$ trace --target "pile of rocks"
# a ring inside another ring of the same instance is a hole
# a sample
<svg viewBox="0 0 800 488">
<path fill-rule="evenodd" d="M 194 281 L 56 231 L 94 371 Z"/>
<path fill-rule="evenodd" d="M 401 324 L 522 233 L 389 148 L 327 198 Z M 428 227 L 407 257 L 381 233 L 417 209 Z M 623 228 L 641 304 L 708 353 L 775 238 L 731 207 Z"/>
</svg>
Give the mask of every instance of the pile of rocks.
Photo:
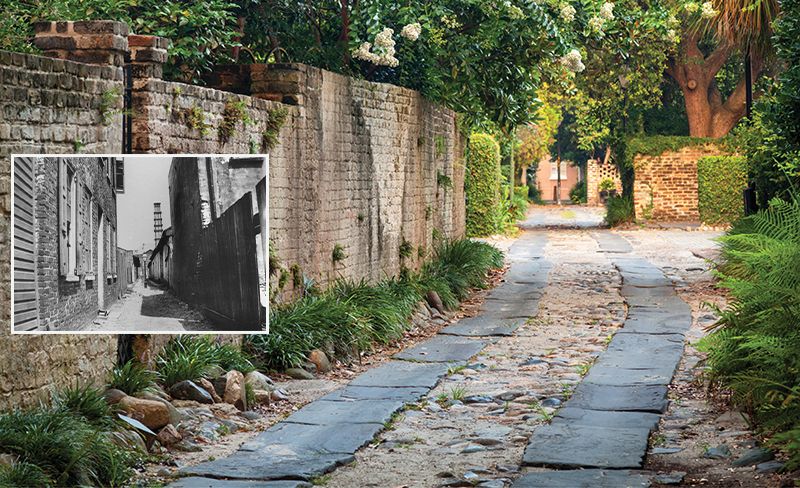
<svg viewBox="0 0 800 488">
<path fill-rule="evenodd" d="M 114 434 L 114 440 L 120 444 L 144 453 L 160 453 L 165 449 L 188 452 L 202 451 L 202 445 L 215 442 L 220 436 L 239 431 L 252 430 L 252 424 L 262 416 L 253 409 L 256 405 L 288 400 L 288 395 L 274 384 L 268 376 L 256 371 L 245 374 L 234 370 L 214 375 L 213 379 L 202 378 L 196 381 L 187 380 L 176 383 L 166 390 L 159 387 L 132 396 L 116 389 L 108 389 L 105 393 L 107 402 L 116 407 L 131 429 Z"/>
</svg>

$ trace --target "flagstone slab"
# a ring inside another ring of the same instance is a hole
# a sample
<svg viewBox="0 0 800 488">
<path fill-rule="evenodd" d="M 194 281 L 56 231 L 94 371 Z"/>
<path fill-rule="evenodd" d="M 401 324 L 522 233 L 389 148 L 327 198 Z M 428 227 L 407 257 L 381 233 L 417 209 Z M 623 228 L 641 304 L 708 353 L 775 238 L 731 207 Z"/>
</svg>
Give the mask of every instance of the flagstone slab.
<svg viewBox="0 0 800 488">
<path fill-rule="evenodd" d="M 651 385 L 619 386 L 599 385 L 582 382 L 576 388 L 565 406 L 597 410 L 624 411 L 634 411 L 662 413 L 666 410 L 668 404 L 667 397 L 667 385 Z"/>
<path fill-rule="evenodd" d="M 630 253 L 633 249 L 631 245 L 626 239 L 619 235 L 609 231 L 603 232 L 593 232 L 592 236 L 597 242 L 601 252 L 608 253 Z"/>
<path fill-rule="evenodd" d="M 535 316 L 538 312 L 540 297 L 505 301 L 493 300 L 485 300 L 480 309 L 480 313 L 490 318 L 505 319 L 511 319 L 520 318 L 524 319 Z"/>
<path fill-rule="evenodd" d="M 393 413 L 402 408 L 406 402 L 398 399 L 371 399 L 346 402 L 322 400 L 309 403 L 288 417 L 283 421 L 295 423 L 321 425 L 350 424 L 368 423 L 383 424 L 389 421 Z"/>
<path fill-rule="evenodd" d="M 518 329 L 525 324 L 526 319 L 522 318 L 512 319 L 499 319 L 488 317 L 484 315 L 462 319 L 456 323 L 441 329 L 440 334 L 474 337 L 489 336 L 511 336 Z"/>
<path fill-rule="evenodd" d="M 449 365 L 439 363 L 419 363 L 404 361 L 389 361 L 376 368 L 371 369 L 361 374 L 351 382 L 349 386 L 390 387 L 421 387 L 429 389 L 433 388 L 443 376 L 448 372 Z"/>
<path fill-rule="evenodd" d="M 241 445 L 239 449 L 234 455 L 245 454 L 249 452 L 258 453 L 274 458 L 290 458 L 302 455 L 306 453 L 313 455 L 323 453 L 343 453 L 352 454 L 372 440 L 377 433 L 383 428 L 383 424 L 371 423 L 349 423 L 333 422 L 322 425 L 312 425 L 295 423 L 284 421 L 273 426 Z"/>
<path fill-rule="evenodd" d="M 334 401 L 341 401 L 345 402 L 349 401 L 370 400 L 400 400 L 406 403 L 415 401 L 428 392 L 428 388 L 414 387 L 374 387 L 356 386 L 348 385 L 348 386 L 332 392 L 320 398 L 319 400 Z"/>
<path fill-rule="evenodd" d="M 292 480 L 263 481 L 245 480 L 224 480 L 201 477 L 186 477 L 178 480 L 167 485 L 172 488 L 310 488 L 314 485 L 304 481 Z"/>
<path fill-rule="evenodd" d="M 230 456 L 193 466 L 183 468 L 178 472 L 183 475 L 240 480 L 282 480 L 291 479 L 307 481 L 311 479 L 325 474 L 340 466 L 353 462 L 356 458 L 350 453 L 301 452 L 291 456 L 274 456 L 269 453 L 255 452 L 237 452 Z"/>
<path fill-rule="evenodd" d="M 434 362 L 462 362 L 467 361 L 483 349 L 488 342 L 484 341 L 448 335 L 437 335 L 411 348 L 405 350 L 395 355 L 394 358 L 409 361 Z"/>
<path fill-rule="evenodd" d="M 641 468 L 647 447 L 650 428 L 614 428 L 562 423 L 541 426 L 535 431 L 523 455 L 523 464 L 531 466 L 562 468 L 593 468 L 632 469 Z"/>
<path fill-rule="evenodd" d="M 577 425 L 586 425 L 600 427 L 649 429 L 651 432 L 657 428 L 660 417 L 660 415 L 647 412 L 614 411 L 594 410 L 579 408 L 570 406 L 566 406 L 558 410 L 557 414 L 552 421 L 553 424 L 566 423 Z"/>
<path fill-rule="evenodd" d="M 645 369 L 622 369 L 612 366 L 606 366 L 602 364 L 595 364 L 584 378 L 582 383 L 599 385 L 616 386 L 643 385 L 667 385 L 671 383 L 671 380 L 677 365 L 667 366 L 663 365 Z"/>
<path fill-rule="evenodd" d="M 522 476 L 512 484 L 512 488 L 649 488 L 651 484 L 648 476 L 634 471 L 620 470 L 622 471 L 612 470 L 586 469 L 584 470 L 552 471 L 529 473 Z"/>
</svg>

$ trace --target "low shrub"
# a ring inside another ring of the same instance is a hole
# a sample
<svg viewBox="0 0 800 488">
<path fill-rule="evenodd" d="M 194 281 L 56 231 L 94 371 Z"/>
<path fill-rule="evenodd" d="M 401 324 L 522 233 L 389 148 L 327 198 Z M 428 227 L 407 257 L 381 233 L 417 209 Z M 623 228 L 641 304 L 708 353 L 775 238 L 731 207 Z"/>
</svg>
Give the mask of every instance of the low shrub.
<svg viewBox="0 0 800 488">
<path fill-rule="evenodd" d="M 108 384 L 109 388 L 117 389 L 133 396 L 151 390 L 155 387 L 158 377 L 157 373 L 149 370 L 136 360 L 131 360 L 121 366 L 114 367 L 109 374 Z"/>
<path fill-rule="evenodd" d="M 182 335 L 170 340 L 164 349 L 156 359 L 158 380 L 168 388 L 181 381 L 188 380 L 194 381 L 207 376 L 214 365 L 226 370 L 236 369 L 244 373 L 256 370 L 247 353 L 229 344 L 216 344 L 211 337 Z"/>
<path fill-rule="evenodd" d="M 432 259 L 423 265 L 419 274 L 407 270 L 399 277 L 388 279 L 372 286 L 365 281 L 339 280 L 323 292 L 304 297 L 292 303 L 272 308 L 270 312 L 270 334 L 247 336 L 245 347 L 264 367 L 279 370 L 302 365 L 311 349 L 331 350 L 340 358 L 350 358 L 371 348 L 374 343 L 386 344 L 399 339 L 410 325 L 409 317 L 421 299 L 430 291 L 436 291 L 445 306 L 452 309 L 458 306 L 458 301 L 466 296 L 470 288 L 484 287 L 489 270 L 501 267 L 503 263 L 502 253 L 489 244 L 465 239 L 456 241 L 439 243 Z"/>
<path fill-rule="evenodd" d="M 610 196 L 606 202 L 606 214 L 605 219 L 607 224 L 612 227 L 625 223 L 631 222 L 635 219 L 635 214 L 632 197 L 624 196 L 614 195 L 616 196 Z"/>
<path fill-rule="evenodd" d="M 28 486 L 45 487 L 68 486 L 106 486 L 110 487 L 127 486 L 133 472 L 131 467 L 138 460 L 135 454 L 117 446 L 110 441 L 108 428 L 96 424 L 106 425 L 106 422 L 91 423 L 73 411 L 59 407 L 51 408 L 43 407 L 25 411 L 18 410 L 0 415 L 0 451 L 16 457 L 16 462 L 10 466 L 0 467 L 0 486 Z"/>
<path fill-rule="evenodd" d="M 501 189 L 500 146 L 490 134 L 474 134 L 469 138 L 465 179 L 466 213 L 466 232 L 468 236 L 485 236 L 494 234 L 498 232 L 498 212 L 502 200 Z"/>
<path fill-rule="evenodd" d="M 717 268 L 722 287 L 728 289 L 732 298 L 717 324 L 715 330 L 700 342 L 701 349 L 707 352 L 711 378 L 722 386 L 731 390 L 733 401 L 749 414 L 754 422 L 765 435 L 774 435 L 772 443 L 786 451 L 790 458 L 789 469 L 800 467 L 800 378 L 797 373 L 800 369 L 800 202 L 773 201 L 768 209 L 746 218 L 720 239 L 722 244 L 721 262 Z"/>
<path fill-rule="evenodd" d="M 743 216 L 743 201 L 742 192 L 747 185 L 747 162 L 744 157 L 736 156 L 714 156 L 701 158 L 697 161 L 698 183 L 698 203 L 700 218 L 703 223 L 713 224 L 732 223 Z"/>
<path fill-rule="evenodd" d="M 87 384 L 82 386 L 78 385 L 58 390 L 53 393 L 51 402 L 54 411 L 72 414 L 97 427 L 110 427 L 114 422 L 112 415 L 112 409 L 107 402 L 104 395 L 104 391 L 100 389 Z"/>
<path fill-rule="evenodd" d="M 573 203 L 578 204 L 583 204 L 587 202 L 587 188 L 585 180 L 577 182 L 569 192 L 570 199 Z"/>
<path fill-rule="evenodd" d="M 544 203 L 542 199 L 541 190 L 536 186 L 535 181 L 528 182 L 528 195 L 527 195 L 529 202 L 539 205 Z"/>
</svg>

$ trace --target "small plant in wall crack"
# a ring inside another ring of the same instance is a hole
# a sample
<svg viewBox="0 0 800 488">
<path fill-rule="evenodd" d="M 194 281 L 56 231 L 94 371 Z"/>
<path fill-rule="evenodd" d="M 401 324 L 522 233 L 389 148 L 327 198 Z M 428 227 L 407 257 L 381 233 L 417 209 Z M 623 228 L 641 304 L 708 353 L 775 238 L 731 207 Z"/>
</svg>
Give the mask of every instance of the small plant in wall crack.
<svg viewBox="0 0 800 488">
<path fill-rule="evenodd" d="M 125 113 L 125 111 L 120 108 L 122 93 L 118 87 L 117 87 L 104 91 L 101 95 L 99 110 L 103 125 L 108 125 L 112 122 L 115 115 Z"/>
<path fill-rule="evenodd" d="M 453 187 L 452 179 L 444 173 L 438 170 L 437 175 L 437 185 L 445 190 L 452 189 Z"/>
<path fill-rule="evenodd" d="M 338 263 L 342 261 L 348 257 L 345 251 L 345 247 L 338 243 L 334 245 L 332 253 L 332 261 L 334 264 Z"/>
<path fill-rule="evenodd" d="M 200 106 L 196 105 L 191 108 L 185 110 L 184 116 L 187 126 L 192 129 L 199 131 L 200 134 L 204 136 L 208 134 L 211 126 L 206 121 L 206 114 Z"/>
<path fill-rule="evenodd" d="M 403 239 L 399 247 L 399 255 L 401 259 L 406 259 L 412 256 L 414 248 L 412 244 L 404 239 Z"/>
<path fill-rule="evenodd" d="M 252 120 L 246 109 L 246 102 L 243 100 L 231 100 L 226 101 L 222 116 L 222 119 L 218 128 L 218 139 L 223 145 L 229 142 L 234 133 L 239 122 L 241 121 L 245 127 L 251 124 Z"/>
<path fill-rule="evenodd" d="M 261 148 L 262 152 L 267 152 L 274 148 L 279 142 L 278 137 L 280 130 L 285 123 L 288 115 L 288 109 L 281 107 L 268 110 L 268 118 L 265 129 L 262 133 L 261 144 Z"/>
</svg>

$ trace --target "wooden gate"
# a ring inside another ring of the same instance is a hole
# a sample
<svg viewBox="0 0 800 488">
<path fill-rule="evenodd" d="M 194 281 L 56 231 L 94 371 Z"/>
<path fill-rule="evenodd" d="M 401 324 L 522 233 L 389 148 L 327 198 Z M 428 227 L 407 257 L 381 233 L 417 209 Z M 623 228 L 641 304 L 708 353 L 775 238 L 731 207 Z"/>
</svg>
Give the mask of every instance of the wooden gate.
<svg viewBox="0 0 800 488">
<path fill-rule="evenodd" d="M 34 161 L 30 158 L 19 158 L 14 158 L 14 177 L 13 192 L 14 198 L 13 213 L 13 228 L 14 232 L 13 241 L 14 265 L 13 273 L 14 285 L 14 311 L 13 322 L 15 331 L 22 331 L 35 329 L 39 327 L 38 306 L 38 294 L 36 286 L 35 219 L 34 211 L 36 194 L 35 190 Z"/>
<path fill-rule="evenodd" d="M 202 231 L 200 242 L 203 259 L 200 275 L 201 280 L 200 295 L 202 305 L 211 319 L 233 330 L 259 330 L 261 325 L 259 318 L 260 314 L 259 281 L 256 248 L 256 229 L 253 222 L 253 210 L 252 193 L 247 193 L 238 201 Z"/>
</svg>

